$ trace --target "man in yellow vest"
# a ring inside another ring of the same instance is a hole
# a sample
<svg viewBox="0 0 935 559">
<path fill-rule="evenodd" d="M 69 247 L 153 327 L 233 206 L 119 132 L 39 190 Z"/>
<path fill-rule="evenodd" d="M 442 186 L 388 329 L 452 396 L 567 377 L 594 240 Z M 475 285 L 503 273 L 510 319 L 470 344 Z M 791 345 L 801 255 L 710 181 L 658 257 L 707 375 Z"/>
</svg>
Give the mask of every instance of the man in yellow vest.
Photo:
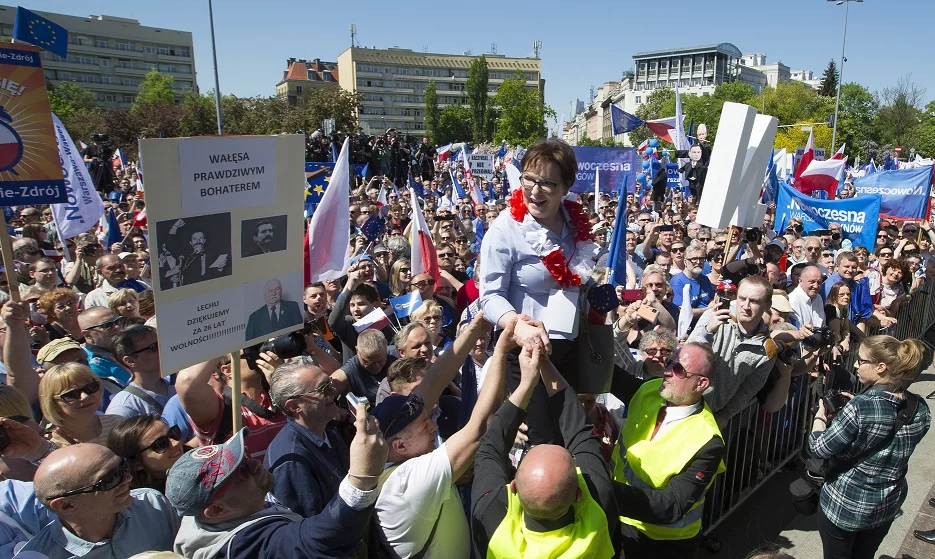
<svg viewBox="0 0 935 559">
<path fill-rule="evenodd" d="M 475 460 L 475 470 L 472 491 L 472 533 L 474 557 L 486 558 L 610 558 L 616 554 L 610 538 L 616 526 L 616 505 L 614 501 L 613 486 L 604 463 L 599 440 L 593 435 L 577 396 L 550 362 L 540 346 L 533 350 L 525 349 L 519 355 L 520 383 L 496 413 L 481 441 Z M 521 461 L 514 480 L 510 481 L 509 453 L 519 427 L 526 416 L 525 409 L 541 377 L 566 447 L 545 444 L 534 447 Z M 495 353 L 493 359 L 505 363 L 505 353 Z"/>
<path fill-rule="evenodd" d="M 656 559 L 693 557 L 698 546 L 705 493 L 717 475 L 725 471 L 724 459 L 725 445 L 713 414 L 703 399 L 703 393 L 712 385 L 717 359 L 710 347 L 697 343 L 686 343 L 670 358 L 662 377 L 643 381 L 626 374 L 615 375 L 611 392 L 624 402 L 628 402 L 626 423 L 622 428 L 614 458 L 615 493 L 619 509 L 622 546 L 627 557 L 652 557 Z"/>
</svg>

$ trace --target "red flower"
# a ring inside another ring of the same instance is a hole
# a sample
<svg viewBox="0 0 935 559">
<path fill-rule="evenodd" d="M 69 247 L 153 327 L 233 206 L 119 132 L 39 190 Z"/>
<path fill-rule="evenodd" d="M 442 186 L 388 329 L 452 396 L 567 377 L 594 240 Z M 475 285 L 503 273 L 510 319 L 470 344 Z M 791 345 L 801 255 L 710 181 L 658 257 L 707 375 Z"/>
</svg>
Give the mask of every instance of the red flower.
<svg viewBox="0 0 935 559">
<path fill-rule="evenodd" d="M 547 270 L 560 286 L 565 288 L 581 285 L 581 279 L 579 275 L 572 272 L 562 249 L 557 249 L 546 255 L 540 257 Z M 595 241 L 595 237 L 590 231 L 590 221 L 579 202 L 564 201 L 563 205 L 568 213 L 574 233 L 574 243 L 585 241 Z M 521 189 L 516 189 L 510 197 L 510 213 L 515 221 L 522 223 L 527 213 L 527 209 Z"/>
<path fill-rule="evenodd" d="M 526 215 L 527 209 L 522 193 L 522 189 L 516 189 L 512 194 L 510 200 L 510 211 L 511 215 L 515 221 L 522 223 Z"/>
<path fill-rule="evenodd" d="M 573 273 L 567 264 L 563 251 L 560 249 L 552 252 L 545 256 L 541 257 L 541 259 L 546 268 L 560 286 L 567 288 L 573 286 L 579 286 L 581 283 L 581 278 L 577 274 Z"/>
</svg>

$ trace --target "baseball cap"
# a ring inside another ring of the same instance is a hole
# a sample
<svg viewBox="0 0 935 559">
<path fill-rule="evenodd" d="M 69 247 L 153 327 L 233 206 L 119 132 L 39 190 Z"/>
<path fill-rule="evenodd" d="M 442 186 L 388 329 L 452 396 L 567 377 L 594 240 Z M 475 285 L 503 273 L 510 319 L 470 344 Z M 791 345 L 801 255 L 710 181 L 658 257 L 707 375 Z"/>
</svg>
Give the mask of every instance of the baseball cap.
<svg viewBox="0 0 935 559">
<path fill-rule="evenodd" d="M 361 253 L 350 260 L 350 264 L 352 265 L 362 261 L 368 261 L 373 262 L 373 258 L 369 254 L 365 253 Z"/>
<path fill-rule="evenodd" d="M 39 363 L 50 362 L 66 351 L 74 349 L 82 349 L 80 344 L 69 338 L 61 338 L 51 341 L 39 350 L 36 357 Z"/>
<path fill-rule="evenodd" d="M 390 252 L 388 248 L 383 244 L 379 243 L 380 244 L 376 244 L 372 251 L 374 255 L 381 253 L 388 252 Z"/>
<path fill-rule="evenodd" d="M 166 482 L 166 497 L 182 516 L 198 516 L 207 507 L 218 488 L 234 474 L 246 457 L 244 438 L 247 428 L 243 428 L 226 443 L 196 448 L 184 454 L 168 471 Z"/>
<path fill-rule="evenodd" d="M 424 406 L 422 398 L 416 395 L 402 395 L 394 394 L 387 397 L 373 409 L 372 413 L 377 420 L 386 439 L 393 437 L 415 421 L 421 416 Z"/>
<path fill-rule="evenodd" d="M 779 312 L 786 313 L 792 313 L 793 310 L 787 297 L 783 295 L 778 293 L 774 293 L 772 297 L 771 308 Z"/>
</svg>

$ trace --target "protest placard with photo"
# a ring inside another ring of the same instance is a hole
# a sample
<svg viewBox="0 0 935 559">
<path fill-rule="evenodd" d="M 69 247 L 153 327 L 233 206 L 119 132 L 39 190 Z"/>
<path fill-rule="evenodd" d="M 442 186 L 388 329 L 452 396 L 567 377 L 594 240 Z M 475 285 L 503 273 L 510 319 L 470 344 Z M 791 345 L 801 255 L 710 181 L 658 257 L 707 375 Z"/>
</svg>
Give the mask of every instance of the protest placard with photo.
<svg viewBox="0 0 935 559">
<path fill-rule="evenodd" d="M 162 369 L 167 373 L 301 327 L 301 313 L 296 321 L 291 303 L 301 298 L 303 218 L 302 211 L 303 189 L 291 187 L 303 179 L 304 141 L 299 135 L 141 140 L 140 149 L 147 163 L 147 190 L 161 193 L 147 198 L 148 218 L 152 226 L 150 242 L 154 252 L 154 294 L 156 302 Z M 265 322 L 249 324 L 252 313 L 263 307 L 268 312 L 267 299 L 274 301 L 272 314 L 264 312 Z M 264 295 L 267 284 L 275 293 Z M 255 286 L 248 298 L 246 289 Z"/>
</svg>

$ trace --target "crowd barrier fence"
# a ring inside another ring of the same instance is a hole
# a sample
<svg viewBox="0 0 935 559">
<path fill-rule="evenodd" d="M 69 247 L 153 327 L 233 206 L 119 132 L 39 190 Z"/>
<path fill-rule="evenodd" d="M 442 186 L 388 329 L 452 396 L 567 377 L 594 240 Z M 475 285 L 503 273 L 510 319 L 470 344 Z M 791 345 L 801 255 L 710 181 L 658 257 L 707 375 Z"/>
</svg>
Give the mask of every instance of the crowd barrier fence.
<svg viewBox="0 0 935 559">
<path fill-rule="evenodd" d="M 703 534 L 709 535 L 773 476 L 800 454 L 810 432 L 810 410 L 819 396 L 819 383 L 817 379 L 806 373 L 794 378 L 785 406 L 776 413 L 766 413 L 756 400 L 731 419 L 722 431 L 727 448 L 725 457 L 726 473 L 717 477 L 707 494 L 703 519 Z M 935 286 L 923 283 L 897 311 L 897 324 L 887 329 L 879 328 L 869 330 L 867 335 L 888 334 L 900 339 L 921 338 L 935 323 Z M 856 344 L 851 344 L 852 350 L 844 357 L 844 368 L 852 372 L 857 355 Z"/>
</svg>

